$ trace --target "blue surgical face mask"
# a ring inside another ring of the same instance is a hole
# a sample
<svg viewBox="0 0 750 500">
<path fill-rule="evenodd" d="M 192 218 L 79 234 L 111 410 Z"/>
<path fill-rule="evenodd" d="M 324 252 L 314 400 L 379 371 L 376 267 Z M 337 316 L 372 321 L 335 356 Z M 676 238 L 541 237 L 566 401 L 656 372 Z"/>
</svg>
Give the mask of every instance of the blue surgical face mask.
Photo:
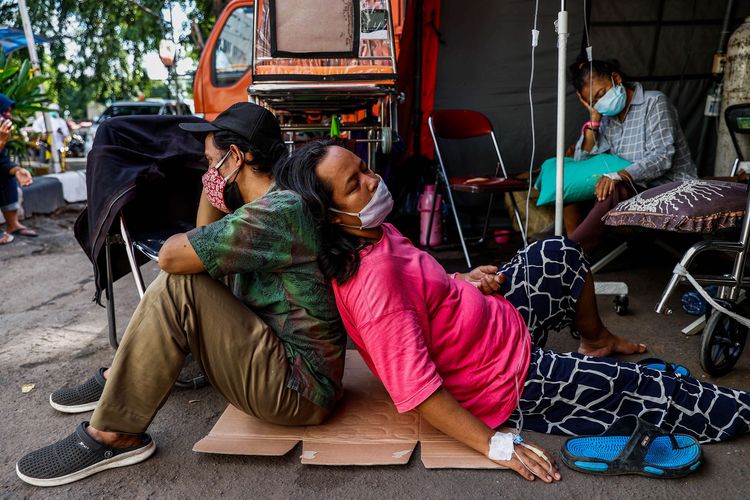
<svg viewBox="0 0 750 500">
<path fill-rule="evenodd" d="M 622 112 L 625 106 L 627 97 L 625 89 L 622 83 L 615 85 L 612 79 L 613 86 L 596 102 L 594 109 L 604 116 L 615 116 Z"/>
</svg>

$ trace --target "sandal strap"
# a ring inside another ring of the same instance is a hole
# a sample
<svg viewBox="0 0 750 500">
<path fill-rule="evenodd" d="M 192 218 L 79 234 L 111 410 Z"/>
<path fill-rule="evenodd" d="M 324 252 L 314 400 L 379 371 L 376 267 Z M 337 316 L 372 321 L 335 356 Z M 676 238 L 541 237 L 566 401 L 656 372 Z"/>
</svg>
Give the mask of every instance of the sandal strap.
<svg viewBox="0 0 750 500">
<path fill-rule="evenodd" d="M 630 415 L 621 418 L 613 424 L 603 436 L 610 435 L 615 436 L 630 435 L 629 440 L 618 455 L 612 462 L 614 467 L 621 470 L 636 471 L 642 469 L 647 454 L 656 437 L 668 436 L 674 449 L 681 449 L 674 435 L 634 415 Z"/>
<path fill-rule="evenodd" d="M 659 358 L 651 357 L 653 358 L 646 358 L 638 361 L 636 364 L 646 367 L 650 365 L 664 365 L 663 371 L 667 373 L 674 373 L 675 371 L 676 365 Z"/>
</svg>

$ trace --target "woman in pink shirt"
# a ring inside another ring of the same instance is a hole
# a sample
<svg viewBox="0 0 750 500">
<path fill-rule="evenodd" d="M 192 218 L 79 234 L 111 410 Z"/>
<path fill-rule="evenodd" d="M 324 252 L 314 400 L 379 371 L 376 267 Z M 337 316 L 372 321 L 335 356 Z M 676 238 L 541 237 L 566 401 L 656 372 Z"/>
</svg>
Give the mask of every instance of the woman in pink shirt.
<svg viewBox="0 0 750 500">
<path fill-rule="evenodd" d="M 356 155 L 330 143 L 311 143 L 301 148 L 276 167 L 276 183 L 283 189 L 297 190 L 320 225 L 322 238 L 321 270 L 331 279 L 338 307 L 347 330 L 372 372 L 382 381 L 399 411 L 418 410 L 433 426 L 528 479 L 538 477 L 549 483 L 561 478 L 550 454 L 516 437 L 511 442 L 500 426 L 569 435 L 600 434 L 620 417 L 634 415 L 669 432 L 690 434 L 703 442 L 719 441 L 748 431 L 750 419 L 750 395 L 633 364 L 574 353 L 556 353 L 533 346 L 527 323 L 544 322 L 558 312 L 552 308 L 540 314 L 534 296 L 549 295 L 553 305 L 572 310 L 556 320 L 556 326 L 573 323 L 602 353 L 639 348 L 606 331 L 596 313 L 591 276 L 576 244 L 560 238 L 534 244 L 520 255 L 527 283 L 521 283 L 516 272 L 495 274 L 496 268 L 485 265 L 466 274 L 449 276 L 431 255 L 416 248 L 391 225 L 383 223 L 393 204 L 385 184 Z M 510 290 L 522 287 L 529 304 L 514 304 L 498 293 L 510 281 Z M 572 269 L 573 278 L 564 277 L 565 266 Z M 563 286 L 550 285 L 556 275 Z"/>
</svg>

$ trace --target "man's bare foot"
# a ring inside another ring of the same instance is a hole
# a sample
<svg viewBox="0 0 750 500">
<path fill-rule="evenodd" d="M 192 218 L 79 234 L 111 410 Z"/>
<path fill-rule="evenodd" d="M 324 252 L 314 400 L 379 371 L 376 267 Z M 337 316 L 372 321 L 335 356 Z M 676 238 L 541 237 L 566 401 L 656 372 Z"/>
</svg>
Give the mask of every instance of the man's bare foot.
<svg viewBox="0 0 750 500">
<path fill-rule="evenodd" d="M 87 434 L 100 443 L 116 448 L 127 448 L 137 446 L 142 442 L 143 438 L 138 435 L 101 431 L 97 430 L 93 426 L 89 425 L 86 429 Z"/>
<path fill-rule="evenodd" d="M 582 338 L 580 344 L 578 351 L 581 354 L 594 357 L 606 357 L 615 354 L 638 354 L 647 352 L 647 346 L 643 344 L 634 343 L 607 331 L 595 340 Z"/>
</svg>

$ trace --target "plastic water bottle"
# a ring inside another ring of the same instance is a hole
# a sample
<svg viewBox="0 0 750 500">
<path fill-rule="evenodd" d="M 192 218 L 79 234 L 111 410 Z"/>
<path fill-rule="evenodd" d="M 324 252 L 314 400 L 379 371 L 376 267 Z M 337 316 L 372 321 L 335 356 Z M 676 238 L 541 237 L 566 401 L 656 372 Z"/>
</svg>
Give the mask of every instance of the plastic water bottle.
<svg viewBox="0 0 750 500">
<path fill-rule="evenodd" d="M 440 194 L 436 195 L 435 186 L 431 184 L 424 187 L 424 191 L 420 196 L 418 204 L 418 209 L 420 213 L 420 245 L 428 247 L 427 234 L 430 216 L 430 211 L 433 205 L 433 199 L 437 196 L 436 202 L 434 204 L 434 210 L 432 220 L 432 225 L 429 236 L 429 246 L 436 246 L 442 243 L 443 236 L 441 210 L 441 206 L 442 198 Z"/>
<path fill-rule="evenodd" d="M 682 309 L 689 315 L 698 316 L 704 315 L 706 311 L 706 306 L 707 304 L 704 298 L 695 290 L 691 290 L 684 293 L 681 298 Z M 703 289 L 713 298 L 718 297 L 718 286 L 708 286 Z"/>
</svg>

